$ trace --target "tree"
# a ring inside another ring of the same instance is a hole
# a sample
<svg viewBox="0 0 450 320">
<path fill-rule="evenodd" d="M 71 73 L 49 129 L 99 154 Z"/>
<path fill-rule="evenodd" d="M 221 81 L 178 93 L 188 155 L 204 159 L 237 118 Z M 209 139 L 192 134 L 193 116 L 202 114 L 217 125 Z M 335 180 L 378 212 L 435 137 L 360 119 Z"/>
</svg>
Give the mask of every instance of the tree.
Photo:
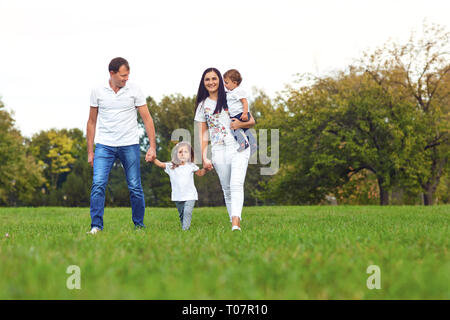
<svg viewBox="0 0 450 320">
<path fill-rule="evenodd" d="M 448 162 L 450 150 L 449 134 L 450 88 L 450 66 L 449 62 L 450 52 L 449 33 L 442 27 L 435 25 L 429 25 L 425 21 L 422 36 L 418 37 L 413 33 L 407 43 L 402 44 L 390 42 L 371 53 L 367 53 L 360 61 L 360 66 L 386 91 L 394 90 L 403 95 L 403 99 L 414 102 L 411 107 L 415 112 L 415 120 L 416 134 L 424 137 L 420 143 L 420 156 L 423 160 L 423 167 L 415 172 L 417 184 L 422 188 L 424 205 L 429 205 L 433 204 L 433 196 L 439 184 L 440 179 L 448 168 Z"/>
<path fill-rule="evenodd" d="M 0 204 L 13 206 L 23 204 L 27 204 L 31 199 L 36 187 L 42 184 L 44 180 L 41 170 L 37 165 L 34 158 L 28 154 L 24 144 L 24 140 L 19 131 L 14 126 L 14 121 L 10 113 L 5 110 L 2 102 L 0 100 Z"/>
<path fill-rule="evenodd" d="M 45 193 L 36 193 L 34 200 L 35 204 L 44 205 L 64 205 L 68 195 L 62 192 L 62 187 L 77 161 L 86 162 L 86 144 L 84 136 L 80 129 L 60 129 L 62 130 L 50 129 L 52 130 L 42 131 L 34 135 L 28 143 L 29 152 L 38 160 L 38 163 L 42 170 L 45 178 L 45 182 L 42 187 Z M 81 170 L 83 164 L 79 163 L 77 171 Z M 76 192 L 73 188 L 70 193 L 74 197 Z M 82 190 L 78 189 L 81 195 L 85 193 Z M 85 171 L 88 166 L 84 163 Z M 66 186 L 65 191 L 69 190 Z"/>
<path fill-rule="evenodd" d="M 313 204 L 321 202 L 327 194 L 337 192 L 338 188 L 349 182 L 352 176 L 364 170 L 368 170 L 376 176 L 380 197 L 380 204 L 385 205 L 389 203 L 389 190 L 403 178 L 402 171 L 408 171 L 415 148 L 415 137 L 411 123 L 413 118 L 409 104 L 393 94 L 388 94 L 377 85 L 369 75 L 360 72 L 354 67 L 345 72 L 341 72 L 334 76 L 314 79 L 304 77 L 302 81 L 309 84 L 297 88 L 289 87 L 278 107 L 280 128 L 288 128 L 281 132 L 282 165 L 279 174 L 267 184 L 267 192 L 290 204 L 307 203 Z"/>
</svg>

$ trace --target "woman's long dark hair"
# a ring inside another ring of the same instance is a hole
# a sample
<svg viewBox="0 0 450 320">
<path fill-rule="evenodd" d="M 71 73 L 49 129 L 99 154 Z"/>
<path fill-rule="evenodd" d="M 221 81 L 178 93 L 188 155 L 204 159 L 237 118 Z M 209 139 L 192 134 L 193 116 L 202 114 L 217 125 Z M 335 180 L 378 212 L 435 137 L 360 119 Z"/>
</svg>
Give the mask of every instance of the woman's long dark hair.
<svg viewBox="0 0 450 320">
<path fill-rule="evenodd" d="M 198 106 L 202 102 L 208 97 L 209 97 L 209 93 L 204 84 L 204 79 L 206 74 L 210 72 L 215 72 L 219 79 L 218 98 L 216 106 L 214 113 L 220 113 L 223 109 L 228 111 L 228 106 L 227 104 L 225 88 L 223 82 L 222 76 L 219 70 L 215 68 L 207 68 L 203 73 L 199 86 L 196 103 L 195 110 L 196 111 Z"/>
</svg>

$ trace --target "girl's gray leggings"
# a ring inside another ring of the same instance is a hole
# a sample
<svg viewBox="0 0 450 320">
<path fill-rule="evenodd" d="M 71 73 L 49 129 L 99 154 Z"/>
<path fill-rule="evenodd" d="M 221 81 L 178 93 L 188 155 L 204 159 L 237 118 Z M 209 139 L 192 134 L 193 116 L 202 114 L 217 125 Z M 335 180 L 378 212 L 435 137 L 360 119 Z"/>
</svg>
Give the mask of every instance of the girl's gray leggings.
<svg viewBox="0 0 450 320">
<path fill-rule="evenodd" d="M 192 212 L 195 205 L 195 200 L 190 200 L 186 201 L 175 201 L 175 203 L 179 213 L 180 222 L 183 230 L 188 230 L 190 227 L 192 216 Z"/>
</svg>

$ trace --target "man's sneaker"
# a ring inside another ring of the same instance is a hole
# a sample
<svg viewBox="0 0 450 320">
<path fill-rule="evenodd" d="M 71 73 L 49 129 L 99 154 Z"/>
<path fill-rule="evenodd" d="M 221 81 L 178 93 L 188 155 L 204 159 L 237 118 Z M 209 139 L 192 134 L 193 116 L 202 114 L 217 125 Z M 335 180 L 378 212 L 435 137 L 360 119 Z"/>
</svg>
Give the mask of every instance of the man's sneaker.
<svg viewBox="0 0 450 320">
<path fill-rule="evenodd" d="M 232 229 L 232 231 L 238 230 L 241 231 L 240 227 L 238 226 L 233 226 Z"/>
<path fill-rule="evenodd" d="M 100 231 L 101 231 L 98 227 L 94 227 L 88 232 L 86 233 L 89 234 L 95 234 Z"/>
</svg>

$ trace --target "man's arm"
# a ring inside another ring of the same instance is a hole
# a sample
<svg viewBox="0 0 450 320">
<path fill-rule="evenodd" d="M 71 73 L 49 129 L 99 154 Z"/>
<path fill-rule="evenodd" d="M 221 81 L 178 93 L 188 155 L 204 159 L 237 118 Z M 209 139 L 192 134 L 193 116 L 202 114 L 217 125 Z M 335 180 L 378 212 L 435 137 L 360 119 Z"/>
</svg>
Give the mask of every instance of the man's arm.
<svg viewBox="0 0 450 320">
<path fill-rule="evenodd" d="M 88 162 L 93 168 L 94 152 L 93 147 L 97 120 L 98 112 L 98 107 L 92 107 L 91 105 L 90 109 L 89 118 L 87 124 L 86 136 L 87 142 Z"/>
<path fill-rule="evenodd" d="M 147 106 L 145 103 L 145 105 L 139 106 L 137 107 L 140 115 L 143 121 L 146 132 L 149 139 L 150 144 L 150 148 L 147 152 L 145 159 L 147 161 L 153 161 L 156 157 L 156 145 L 155 132 L 154 123 Z"/>
</svg>

